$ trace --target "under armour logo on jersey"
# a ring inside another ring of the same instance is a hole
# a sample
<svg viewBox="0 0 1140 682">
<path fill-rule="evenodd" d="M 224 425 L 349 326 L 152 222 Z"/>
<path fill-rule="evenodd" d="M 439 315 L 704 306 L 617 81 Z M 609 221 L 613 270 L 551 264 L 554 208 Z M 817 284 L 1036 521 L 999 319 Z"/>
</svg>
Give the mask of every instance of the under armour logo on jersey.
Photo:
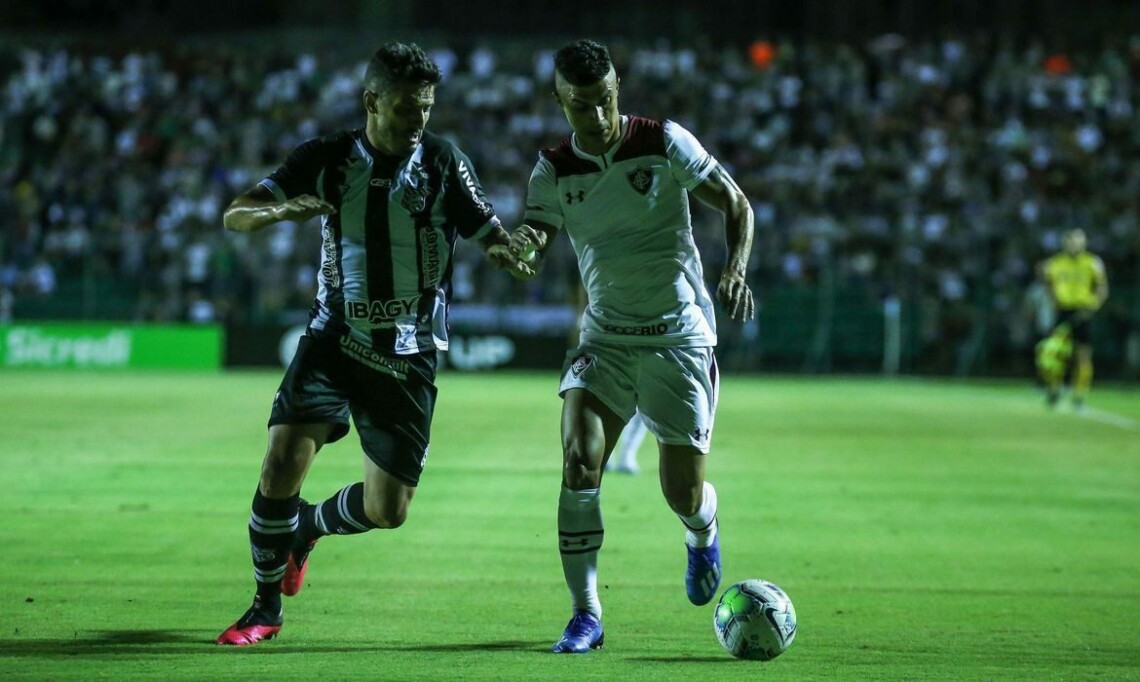
<svg viewBox="0 0 1140 682">
<path fill-rule="evenodd" d="M 707 428 L 702 430 L 699 426 L 693 430 L 693 437 L 698 441 L 704 441 L 708 439 L 711 430 Z"/>
<path fill-rule="evenodd" d="M 576 378 L 580 378 L 583 373 L 592 365 L 593 361 L 592 357 L 585 355 L 581 355 L 573 361 L 570 367 L 571 374 Z"/>
<path fill-rule="evenodd" d="M 575 200 L 579 202 L 584 202 L 584 190 L 580 190 L 575 193 L 569 191 L 565 193 L 566 199 L 567 204 L 573 204 Z"/>
</svg>

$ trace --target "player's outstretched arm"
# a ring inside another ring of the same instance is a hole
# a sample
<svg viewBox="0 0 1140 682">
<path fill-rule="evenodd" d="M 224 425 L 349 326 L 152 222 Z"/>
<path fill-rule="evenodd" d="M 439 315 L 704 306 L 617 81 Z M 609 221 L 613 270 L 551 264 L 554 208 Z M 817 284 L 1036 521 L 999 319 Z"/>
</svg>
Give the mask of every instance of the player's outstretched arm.
<svg viewBox="0 0 1140 682">
<path fill-rule="evenodd" d="M 723 213 L 725 220 L 728 255 L 717 289 L 717 297 L 733 319 L 748 320 L 753 318 L 755 310 L 753 294 L 746 282 L 747 267 L 750 256 L 754 226 L 753 212 L 747 197 L 723 167 L 718 165 L 708 177 L 691 192 L 700 200 Z"/>
<path fill-rule="evenodd" d="M 335 213 L 335 208 L 325 200 L 309 195 L 301 195 L 282 202 L 277 201 L 271 191 L 263 185 L 259 185 L 235 198 L 226 209 L 223 215 L 223 223 L 227 230 L 242 232 L 254 232 L 280 221 L 290 220 L 300 222 L 317 215 L 326 215 Z"/>
<path fill-rule="evenodd" d="M 1109 285 L 1105 267 L 1102 260 L 1097 256 L 1094 261 L 1095 275 L 1094 282 L 1096 301 L 1096 309 L 1100 309 L 1108 299 L 1109 293 Z"/>
<path fill-rule="evenodd" d="M 529 257 L 520 257 L 520 249 L 513 247 L 514 241 L 513 235 L 509 235 L 503 227 L 497 226 L 480 240 L 486 257 L 495 267 L 505 270 L 517 279 L 526 280 L 532 279 L 537 275 L 538 263 L 533 251 L 529 252 Z"/>
</svg>

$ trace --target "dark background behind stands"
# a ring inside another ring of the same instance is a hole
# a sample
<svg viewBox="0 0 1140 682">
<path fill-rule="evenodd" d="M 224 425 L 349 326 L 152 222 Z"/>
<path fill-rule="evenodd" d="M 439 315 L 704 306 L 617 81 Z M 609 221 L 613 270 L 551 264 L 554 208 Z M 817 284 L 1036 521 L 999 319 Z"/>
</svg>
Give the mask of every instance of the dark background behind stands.
<svg viewBox="0 0 1140 682">
<path fill-rule="evenodd" d="M 51 318 L 287 324 L 303 320 L 313 295 L 318 239 L 316 222 L 281 226 L 253 236 L 224 233 L 219 215 L 227 202 L 269 172 L 306 137 L 363 124 L 357 79 L 370 52 L 386 39 L 416 40 L 448 71 L 429 127 L 456 140 L 472 157 L 485 188 L 509 228 L 517 223 L 536 150 L 566 135 L 567 125 L 550 97 L 550 50 L 583 34 L 609 42 L 622 75 L 622 111 L 675 119 L 688 127 L 733 172 L 753 202 L 757 228 L 751 280 L 761 299 L 759 321 L 743 328 L 721 320 L 723 362 L 742 369 L 879 371 L 897 309 L 901 372 L 1030 375 L 1040 297 L 1033 265 L 1058 247 L 1062 230 L 1082 226 L 1108 267 L 1113 296 L 1093 327 L 1100 377 L 1137 377 L 1140 353 L 1140 3 L 994 0 L 917 2 L 626 2 L 615 12 L 612 3 L 242 2 L 1 2 L 0 183 L 0 318 L 19 321 Z M 567 240 L 560 238 L 542 279 L 523 285 L 486 269 L 476 249 L 461 243 L 456 264 L 456 306 L 489 304 L 572 305 L 576 271 Z M 722 222 L 714 212 L 695 206 L 695 227 L 712 287 L 724 258 Z"/>
<path fill-rule="evenodd" d="M 605 35 L 648 41 L 661 37 L 687 41 L 700 36 L 743 44 L 767 33 L 802 39 L 863 39 L 893 31 L 924 40 L 950 30 L 1006 32 L 1022 40 L 1037 35 L 1072 46 L 1093 43 L 1106 33 L 1128 34 L 1140 26 L 1140 5 L 1130 0 L 861 0 L 801 0 L 792 3 L 769 0 L 718 0 L 714 3 L 695 3 L 682 0 L 625 0 L 617 10 L 614 3 L 595 0 L 537 0 L 482 3 L 351 0 L 323 3 L 306 0 L 246 0 L 242 2 L 153 0 L 56 0 L 48 4 L 23 0 L 0 0 L 0 11 L 6 29 L 38 29 L 130 34 L 137 39 L 152 35 L 180 35 L 255 28 L 334 28 L 359 32 L 379 30 L 452 33 L 459 41 L 478 35 Z"/>
</svg>

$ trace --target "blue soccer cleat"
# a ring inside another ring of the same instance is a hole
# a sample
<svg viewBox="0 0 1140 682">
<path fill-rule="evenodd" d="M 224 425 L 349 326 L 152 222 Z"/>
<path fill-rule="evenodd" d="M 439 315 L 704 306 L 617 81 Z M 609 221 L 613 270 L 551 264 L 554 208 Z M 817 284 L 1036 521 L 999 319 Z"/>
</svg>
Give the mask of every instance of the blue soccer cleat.
<svg viewBox="0 0 1140 682">
<path fill-rule="evenodd" d="M 588 653 L 593 649 L 601 648 L 604 643 L 604 633 L 599 618 L 589 611 L 581 610 L 576 612 L 565 629 L 561 638 L 553 647 L 552 652 L 557 653 Z"/>
<path fill-rule="evenodd" d="M 686 544 L 688 555 L 688 565 L 685 579 L 688 598 L 695 605 L 700 606 L 709 603 L 716 594 L 722 575 L 718 533 L 709 547 L 701 548 L 695 548 Z"/>
</svg>

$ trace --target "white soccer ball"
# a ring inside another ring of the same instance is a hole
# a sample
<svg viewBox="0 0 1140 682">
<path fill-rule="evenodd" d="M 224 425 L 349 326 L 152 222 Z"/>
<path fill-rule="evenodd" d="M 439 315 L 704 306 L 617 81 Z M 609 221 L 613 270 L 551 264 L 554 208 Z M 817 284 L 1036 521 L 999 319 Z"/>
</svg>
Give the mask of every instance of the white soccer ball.
<svg viewBox="0 0 1140 682">
<path fill-rule="evenodd" d="M 739 658 L 764 661 L 773 659 L 787 650 L 794 640 L 797 628 L 797 620 L 794 606 L 785 592 L 773 583 L 760 579 L 748 579 L 729 586 L 720 599 L 714 612 L 714 627 L 718 641 L 732 655 Z"/>
</svg>

